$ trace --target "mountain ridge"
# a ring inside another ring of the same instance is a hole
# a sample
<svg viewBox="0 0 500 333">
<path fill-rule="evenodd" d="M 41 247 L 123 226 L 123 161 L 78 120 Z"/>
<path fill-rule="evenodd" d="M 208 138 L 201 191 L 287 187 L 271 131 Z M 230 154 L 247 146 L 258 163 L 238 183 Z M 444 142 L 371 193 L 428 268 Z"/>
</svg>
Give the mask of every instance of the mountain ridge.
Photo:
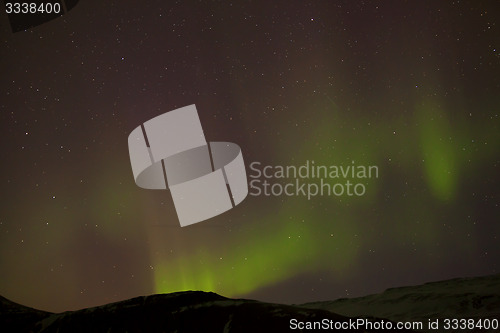
<svg viewBox="0 0 500 333">
<path fill-rule="evenodd" d="M 130 299 L 84 309 L 59 313 L 46 312 L 21 305 L 0 296 L 0 331 L 5 332 L 27 332 L 40 333 L 63 332 L 241 332 L 272 332 L 301 331 L 292 329 L 292 319 L 302 323 L 329 323 L 337 325 L 358 320 L 368 320 L 374 324 L 419 321 L 426 324 L 428 319 L 449 317 L 454 318 L 500 318 L 500 274 L 476 278 L 462 278 L 426 283 L 421 285 L 390 288 L 381 293 L 357 298 L 292 305 L 268 303 L 253 300 L 228 298 L 212 292 L 188 291 L 135 297 Z M 363 328 L 347 326 L 346 332 L 373 332 L 381 330 L 368 330 L 366 324 Z M 393 330 L 386 331 L 413 332 L 409 330 Z M 489 330 L 476 330 L 481 333 Z"/>
<path fill-rule="evenodd" d="M 389 288 L 380 293 L 354 298 L 343 298 L 331 301 L 305 303 L 301 305 L 306 308 L 327 310 L 347 316 L 354 316 L 365 315 L 384 318 L 394 321 L 419 321 L 426 322 L 430 319 L 443 319 L 447 318 L 454 319 L 495 319 L 500 320 L 500 274 L 486 276 L 461 278 L 424 283 L 420 285 Z"/>
<path fill-rule="evenodd" d="M 127 300 L 90 308 L 59 313 L 53 313 L 45 312 L 23 306 L 5 299 L 14 308 L 26 310 L 24 317 L 11 317 L 8 313 L 19 313 L 19 311 L 9 311 L 0 315 L 0 328 L 2 332 L 34 332 L 38 333 L 65 332 L 203 332 L 209 333 L 214 332 L 281 332 L 292 331 L 290 320 L 294 319 L 299 323 L 324 323 L 328 322 L 332 325 L 339 323 L 347 323 L 356 319 L 343 316 L 324 310 L 302 308 L 298 306 L 268 303 L 252 300 L 227 298 L 214 293 L 195 291 L 187 291 L 168 294 L 151 295 L 137 297 Z M 346 326 L 346 332 L 376 332 L 355 327 Z M 369 322 L 387 322 L 380 319 L 372 318 Z M 413 332 L 409 330 L 398 330 L 402 332 Z"/>
</svg>

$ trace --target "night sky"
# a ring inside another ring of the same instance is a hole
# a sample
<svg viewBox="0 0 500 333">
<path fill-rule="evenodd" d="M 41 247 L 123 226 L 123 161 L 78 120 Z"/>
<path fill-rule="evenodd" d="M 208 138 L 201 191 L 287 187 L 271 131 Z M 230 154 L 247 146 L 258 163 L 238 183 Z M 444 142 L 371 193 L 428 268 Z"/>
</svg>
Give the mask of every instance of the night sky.
<svg viewBox="0 0 500 333">
<path fill-rule="evenodd" d="M 295 303 L 361 296 L 388 288 L 451 278 L 500 273 L 499 175 L 500 163 L 500 13 L 498 1 L 261 1 L 257 2 L 83 1 L 62 17 L 26 31 L 12 33 L 5 14 L 0 14 L 0 128 L 2 133 L 0 179 L 0 295 L 28 306 L 51 311 L 72 310 L 150 294 L 189 290 L 215 291 L 221 295 L 284 303 Z M 249 196 L 233 210 L 201 223 L 181 229 L 169 191 L 143 190 L 134 184 L 127 144 L 128 134 L 142 123 L 165 112 L 196 103 L 207 141 L 232 141 L 241 147 L 248 174 L 253 160 L 266 165 L 303 165 L 307 160 L 323 165 L 378 165 L 379 178 L 365 179 L 365 196 L 317 196 L 313 198 L 278 196 Z"/>
</svg>

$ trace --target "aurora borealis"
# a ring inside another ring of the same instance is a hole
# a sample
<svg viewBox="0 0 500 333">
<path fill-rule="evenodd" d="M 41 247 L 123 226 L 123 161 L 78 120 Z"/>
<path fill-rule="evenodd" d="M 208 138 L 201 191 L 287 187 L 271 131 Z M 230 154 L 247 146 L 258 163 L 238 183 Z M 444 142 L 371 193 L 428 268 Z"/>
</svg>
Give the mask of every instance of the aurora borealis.
<svg viewBox="0 0 500 333">
<path fill-rule="evenodd" d="M 4 14 L 1 20 L 0 108 L 2 139 L 0 229 L 0 295 L 27 306 L 52 311 L 71 310 L 148 294 L 190 290 L 213 291 L 227 297 L 242 297 L 282 303 L 297 303 L 366 295 L 392 287 L 458 277 L 500 273 L 499 175 L 500 139 L 500 40 L 498 3 L 494 1 L 345 1 L 161 2 L 110 1 L 105 3 L 81 1 L 72 11 L 60 18 L 30 30 L 11 33 Z M 143 122 L 165 112 L 196 103 L 207 141 L 233 141 L 241 147 L 249 176 L 251 163 L 300 166 L 311 160 L 317 165 L 378 166 L 378 177 L 355 180 L 367 186 L 363 196 L 250 196 L 230 211 L 197 225 L 180 228 L 169 191 L 142 190 L 134 184 L 126 142 L 130 132 Z"/>
</svg>

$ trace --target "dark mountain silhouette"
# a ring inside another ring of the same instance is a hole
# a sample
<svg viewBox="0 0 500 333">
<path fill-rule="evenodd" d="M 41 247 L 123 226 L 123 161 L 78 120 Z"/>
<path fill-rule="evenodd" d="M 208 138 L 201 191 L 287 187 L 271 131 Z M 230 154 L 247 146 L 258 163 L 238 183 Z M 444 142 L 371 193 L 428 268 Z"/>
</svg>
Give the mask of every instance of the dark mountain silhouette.
<svg viewBox="0 0 500 333">
<path fill-rule="evenodd" d="M 295 319 L 299 322 L 322 322 L 332 326 L 368 320 L 373 327 L 361 326 L 357 327 L 351 326 L 344 330 L 333 329 L 329 331 L 356 332 L 379 332 L 383 331 L 404 332 L 413 332 L 409 330 L 396 330 L 396 321 L 421 321 L 425 331 L 428 319 L 443 318 L 487 318 L 491 319 L 500 317 L 500 275 L 488 277 L 461 279 L 430 283 L 419 286 L 388 289 L 383 293 L 355 299 L 341 299 L 336 301 L 311 303 L 300 305 L 290 305 L 274 304 L 242 299 L 229 299 L 213 293 L 193 291 L 138 297 L 132 299 L 91 308 L 61 313 L 49 313 L 20 305 L 0 297 L 0 332 L 75 332 L 243 332 L 308 332 L 312 329 L 290 329 L 291 319 Z M 377 330 L 375 325 L 393 325 L 393 330 Z M 468 330 L 468 332 L 487 332 L 492 330 L 483 330 Z M 446 330 L 433 330 L 437 332 Z"/>
<path fill-rule="evenodd" d="M 20 305 L 0 296 L 0 331 L 5 332 L 29 332 L 33 325 L 35 323 L 49 316 L 51 313 L 38 310 Z"/>
<path fill-rule="evenodd" d="M 305 309 L 298 306 L 265 303 L 256 301 L 239 299 L 229 299 L 216 294 L 196 291 L 139 297 L 102 306 L 57 314 L 53 314 L 21 306 L 17 304 L 4 299 L 3 307 L 7 310 L 0 317 L 0 331 L 5 332 L 57 332 L 61 333 L 96 332 L 199 332 L 207 333 L 214 332 L 276 332 L 299 331 L 290 329 L 290 319 L 294 318 L 302 322 L 322 321 L 327 320 L 333 323 L 348 322 L 349 318 L 335 314 L 325 310 Z M 346 329 L 345 332 L 372 332 L 364 329 Z M 381 322 L 376 319 L 370 319 L 374 322 Z"/>
</svg>

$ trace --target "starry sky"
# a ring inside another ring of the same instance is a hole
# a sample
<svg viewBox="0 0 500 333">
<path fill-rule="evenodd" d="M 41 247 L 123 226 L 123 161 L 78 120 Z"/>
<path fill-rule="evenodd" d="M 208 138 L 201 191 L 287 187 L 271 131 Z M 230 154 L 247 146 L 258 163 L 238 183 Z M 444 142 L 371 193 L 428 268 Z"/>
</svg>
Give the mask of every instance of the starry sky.
<svg viewBox="0 0 500 333">
<path fill-rule="evenodd" d="M 214 291 L 222 295 L 285 303 L 297 303 L 361 296 L 388 288 L 451 278 L 500 273 L 499 175 L 500 137 L 500 13 L 497 1 L 230 1 L 201 2 L 181 1 L 82 1 L 62 18 L 13 34 L 5 14 L 0 15 L 0 118 L 2 162 L 0 168 L 0 294 L 14 301 L 47 311 L 63 311 L 98 305 L 142 295 L 188 290 Z M 181 229 L 169 191 L 143 190 L 134 184 L 126 141 L 130 132 L 142 123 L 169 110 L 196 103 L 207 141 L 232 141 L 241 147 L 246 166 L 255 160 L 265 165 L 303 165 L 307 160 L 324 165 L 377 165 L 380 177 L 366 180 L 366 194 L 360 197 L 338 196 L 295 197 L 249 196 L 237 207 L 208 221 Z"/>
</svg>

